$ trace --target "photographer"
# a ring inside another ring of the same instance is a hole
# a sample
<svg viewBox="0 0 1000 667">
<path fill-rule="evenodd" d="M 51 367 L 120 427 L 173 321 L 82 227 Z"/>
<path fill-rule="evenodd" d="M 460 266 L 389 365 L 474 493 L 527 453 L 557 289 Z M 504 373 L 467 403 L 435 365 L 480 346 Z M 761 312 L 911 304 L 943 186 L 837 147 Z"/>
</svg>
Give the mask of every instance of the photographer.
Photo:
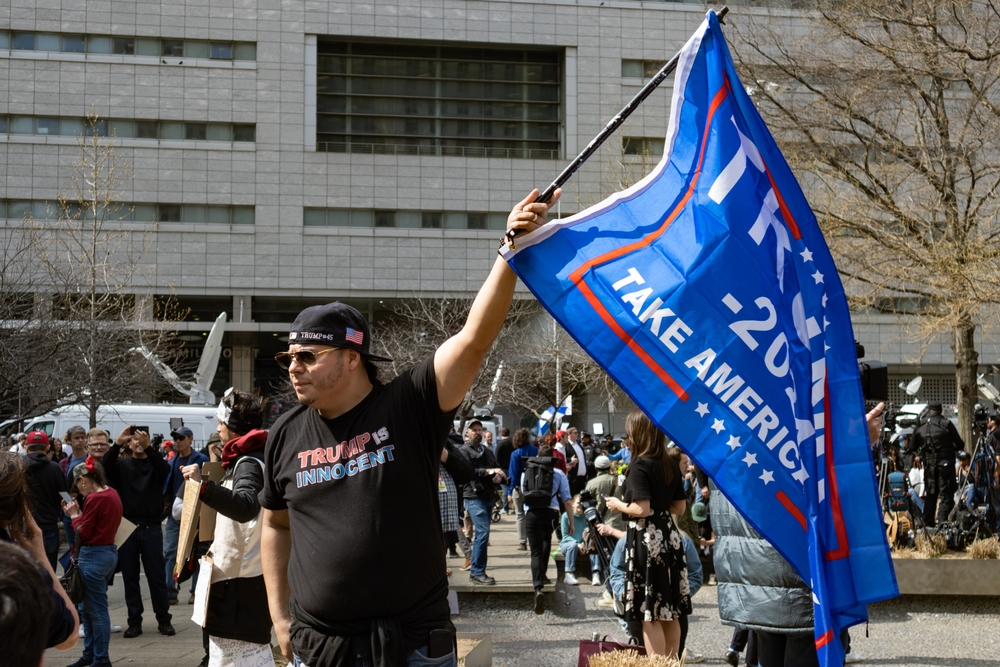
<svg viewBox="0 0 1000 667">
<path fill-rule="evenodd" d="M 957 488 L 955 473 L 955 453 L 966 448 L 953 423 L 942 416 L 942 404 L 938 402 L 928 403 L 926 415 L 913 435 L 913 448 L 921 457 L 925 463 L 925 496 L 924 519 L 926 526 L 931 527 L 936 526 L 936 520 L 945 521 L 955 504 L 954 496 Z M 940 508 L 938 501 L 940 496 Z"/>
</svg>

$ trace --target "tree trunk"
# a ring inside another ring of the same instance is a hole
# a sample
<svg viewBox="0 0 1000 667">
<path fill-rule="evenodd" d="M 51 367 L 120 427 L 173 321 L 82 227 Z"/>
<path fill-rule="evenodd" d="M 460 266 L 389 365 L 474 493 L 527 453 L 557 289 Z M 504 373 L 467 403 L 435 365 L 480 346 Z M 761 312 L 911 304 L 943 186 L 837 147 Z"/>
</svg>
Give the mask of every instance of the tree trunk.
<svg viewBox="0 0 1000 667">
<path fill-rule="evenodd" d="M 972 430 L 972 419 L 977 396 L 977 389 L 978 353 L 975 348 L 974 338 L 976 326 L 969 317 L 965 316 L 952 328 L 952 342 L 951 346 L 954 353 L 957 395 L 957 414 L 959 422 L 958 431 L 968 447 L 974 442 Z"/>
</svg>

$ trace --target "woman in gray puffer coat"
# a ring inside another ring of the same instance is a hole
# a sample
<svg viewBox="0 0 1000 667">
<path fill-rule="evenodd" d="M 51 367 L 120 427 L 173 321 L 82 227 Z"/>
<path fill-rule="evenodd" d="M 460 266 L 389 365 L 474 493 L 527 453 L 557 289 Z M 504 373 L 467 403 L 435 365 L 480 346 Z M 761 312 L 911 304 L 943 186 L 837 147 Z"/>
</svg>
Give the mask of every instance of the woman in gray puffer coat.
<svg viewBox="0 0 1000 667">
<path fill-rule="evenodd" d="M 761 667 L 819 667 L 814 643 L 812 594 L 810 589 L 781 555 L 749 525 L 713 483 L 711 487 L 710 506 L 712 525 L 716 538 L 714 561 L 718 586 L 718 602 L 720 618 L 724 624 L 752 630 L 757 634 L 758 661 Z"/>
</svg>

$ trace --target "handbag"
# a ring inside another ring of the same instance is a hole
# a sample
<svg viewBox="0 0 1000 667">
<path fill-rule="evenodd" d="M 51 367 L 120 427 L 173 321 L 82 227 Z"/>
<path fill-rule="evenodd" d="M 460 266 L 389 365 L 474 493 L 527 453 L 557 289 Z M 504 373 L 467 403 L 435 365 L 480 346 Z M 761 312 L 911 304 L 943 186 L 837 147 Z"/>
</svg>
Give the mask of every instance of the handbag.
<svg viewBox="0 0 1000 667">
<path fill-rule="evenodd" d="M 635 651 L 640 655 L 646 655 L 646 651 L 644 647 L 639 645 L 623 644 L 612 641 L 607 641 L 606 634 L 603 639 L 587 640 L 581 640 L 579 643 L 579 650 L 577 667 L 589 667 L 590 658 L 594 655 L 607 652 L 626 650 L 631 650 Z"/>
<path fill-rule="evenodd" d="M 79 604 L 83 601 L 85 594 L 85 588 L 82 574 L 78 565 L 79 552 L 81 547 L 79 534 L 77 534 L 73 552 L 69 564 L 60 580 L 62 586 L 73 604 Z"/>
</svg>

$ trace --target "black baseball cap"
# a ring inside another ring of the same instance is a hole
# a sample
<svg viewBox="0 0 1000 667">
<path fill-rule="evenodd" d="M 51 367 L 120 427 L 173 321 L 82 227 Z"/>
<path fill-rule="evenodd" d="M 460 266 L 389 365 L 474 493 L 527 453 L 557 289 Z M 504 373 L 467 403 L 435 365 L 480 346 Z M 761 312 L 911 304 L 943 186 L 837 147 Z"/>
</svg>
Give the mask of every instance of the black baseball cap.
<svg viewBox="0 0 1000 667">
<path fill-rule="evenodd" d="M 186 438 L 191 437 L 192 439 L 194 435 L 192 430 L 186 426 L 182 426 L 172 431 L 171 432 L 171 436 L 175 438 Z"/>
<path fill-rule="evenodd" d="M 340 302 L 334 302 L 328 304 L 309 307 L 298 314 L 289 331 L 289 344 L 297 344 L 301 345 L 318 344 L 355 350 L 371 361 L 391 361 L 391 359 L 370 353 L 370 331 L 367 321 L 357 309 Z"/>
</svg>

